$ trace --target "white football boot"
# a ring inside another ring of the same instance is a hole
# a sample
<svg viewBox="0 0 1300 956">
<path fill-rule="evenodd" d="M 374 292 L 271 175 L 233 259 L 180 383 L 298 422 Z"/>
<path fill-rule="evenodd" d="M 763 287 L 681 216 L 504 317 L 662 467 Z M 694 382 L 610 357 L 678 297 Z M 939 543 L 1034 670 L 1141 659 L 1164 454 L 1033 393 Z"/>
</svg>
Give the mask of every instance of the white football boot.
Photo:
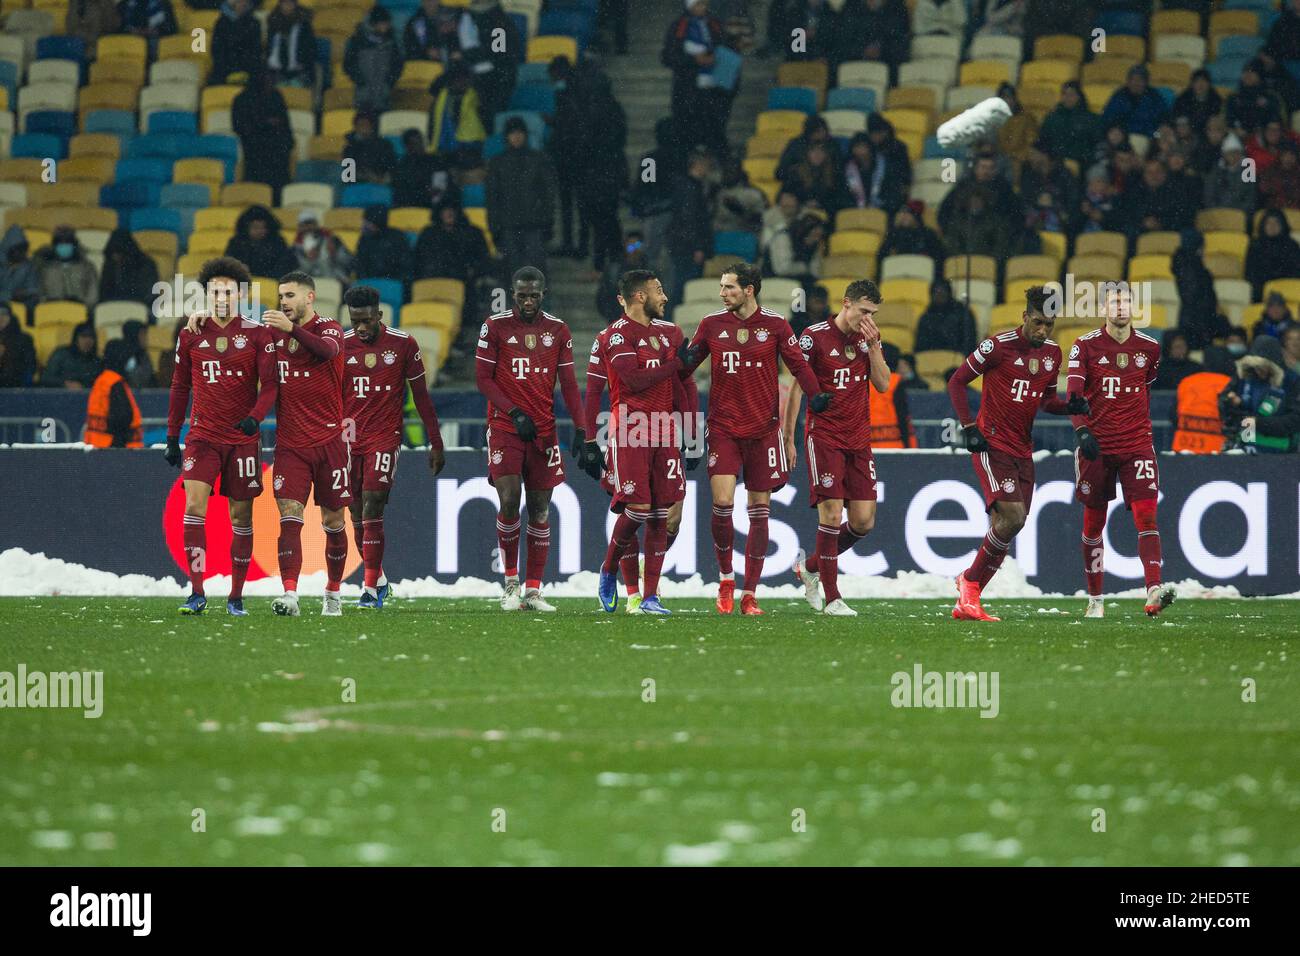
<svg viewBox="0 0 1300 956">
<path fill-rule="evenodd" d="M 1104 601 L 1102 597 L 1089 596 L 1084 618 L 1093 618 L 1100 619 L 1104 617 Z"/>
<path fill-rule="evenodd" d="M 500 601 L 502 611 L 518 611 L 522 606 L 520 584 L 518 576 L 504 578 L 504 593 Z"/>
<path fill-rule="evenodd" d="M 338 591 L 326 591 L 323 598 L 321 616 L 338 617 L 342 616 L 342 606 L 341 593 Z"/>
<path fill-rule="evenodd" d="M 1146 613 L 1153 618 L 1159 615 L 1163 609 L 1172 604 L 1176 597 L 1176 588 L 1171 584 L 1166 583 L 1153 586 L 1149 588 L 1145 606 Z"/>
<path fill-rule="evenodd" d="M 809 570 L 806 565 L 806 553 L 803 549 L 799 549 L 796 554 L 793 571 L 804 586 L 806 601 L 814 611 L 822 612 L 826 603 L 820 592 L 820 574 Z"/>
<path fill-rule="evenodd" d="M 858 616 L 858 612 L 848 606 L 842 598 L 838 598 L 826 604 L 822 613 L 832 616 Z"/>
<path fill-rule="evenodd" d="M 555 612 L 557 608 L 544 600 L 539 589 L 528 589 L 524 593 L 520 603 L 520 608 L 526 610 L 544 612 Z"/>
<path fill-rule="evenodd" d="M 274 599 L 272 606 L 272 610 L 276 615 L 285 616 L 300 616 L 300 611 L 298 597 L 296 592 L 287 592 L 281 597 Z"/>
</svg>

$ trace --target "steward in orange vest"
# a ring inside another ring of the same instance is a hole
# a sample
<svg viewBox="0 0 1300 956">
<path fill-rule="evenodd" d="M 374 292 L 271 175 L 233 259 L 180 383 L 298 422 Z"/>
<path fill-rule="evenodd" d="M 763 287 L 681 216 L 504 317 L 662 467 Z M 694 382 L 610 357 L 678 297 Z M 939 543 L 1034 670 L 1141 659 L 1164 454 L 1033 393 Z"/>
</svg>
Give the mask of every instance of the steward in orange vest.
<svg viewBox="0 0 1300 956">
<path fill-rule="evenodd" d="M 1218 404 L 1218 396 L 1231 380 L 1230 376 L 1215 372 L 1203 371 L 1185 377 L 1179 384 L 1176 392 L 1175 429 L 1171 449 L 1176 452 L 1213 453 L 1222 451 L 1225 442 Z"/>
<path fill-rule="evenodd" d="M 891 372 L 888 389 L 883 394 L 872 389 L 868 390 L 870 402 L 869 410 L 871 430 L 871 447 L 876 448 L 917 448 L 917 440 L 912 429 L 905 388 L 901 386 L 902 378 L 897 372 Z"/>
<path fill-rule="evenodd" d="M 125 342 L 116 339 L 106 347 L 104 358 L 105 367 L 93 384 L 89 396 L 84 437 L 85 443 L 99 448 L 116 447 L 143 448 L 140 410 L 124 376 L 126 362 L 130 349 Z"/>
</svg>

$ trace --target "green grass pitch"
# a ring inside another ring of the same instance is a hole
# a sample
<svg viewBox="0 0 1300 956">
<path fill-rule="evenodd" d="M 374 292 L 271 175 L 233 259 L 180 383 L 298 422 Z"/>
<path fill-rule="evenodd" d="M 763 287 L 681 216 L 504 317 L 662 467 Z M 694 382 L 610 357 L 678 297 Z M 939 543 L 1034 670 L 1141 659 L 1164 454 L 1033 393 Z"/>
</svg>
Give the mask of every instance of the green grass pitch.
<svg viewBox="0 0 1300 956">
<path fill-rule="evenodd" d="M 561 600 L 559 614 L 504 614 L 488 601 L 395 601 L 376 615 L 347 606 L 343 619 L 321 619 L 317 599 L 305 599 L 302 619 L 275 618 L 268 599 L 249 598 L 250 618 L 180 618 L 174 600 L 67 598 L 0 599 L 1 671 L 103 670 L 105 710 L 97 720 L 69 710 L 0 709 L 0 864 L 162 865 L 407 864 L 864 864 L 1299 865 L 1300 859 L 1300 682 L 1290 661 L 1299 619 L 1295 601 L 1184 601 L 1151 622 L 1135 600 L 1110 601 L 1105 621 L 1085 621 L 1077 598 L 988 602 L 1003 624 L 954 623 L 946 601 L 855 601 L 858 619 L 815 618 L 801 602 L 768 599 L 765 618 L 718 618 L 707 601 L 674 601 L 671 620 L 604 614 L 587 601 Z M 923 670 L 999 673 L 999 714 L 985 719 L 974 709 L 895 708 L 891 676 Z M 345 678 L 355 682 L 355 702 L 344 702 Z"/>
</svg>

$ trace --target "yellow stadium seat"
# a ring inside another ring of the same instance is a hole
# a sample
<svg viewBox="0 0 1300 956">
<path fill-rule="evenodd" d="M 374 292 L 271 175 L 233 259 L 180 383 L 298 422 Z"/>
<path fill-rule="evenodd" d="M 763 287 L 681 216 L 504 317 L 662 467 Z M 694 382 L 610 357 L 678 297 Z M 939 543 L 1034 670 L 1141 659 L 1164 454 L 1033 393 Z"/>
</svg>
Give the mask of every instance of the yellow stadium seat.
<svg viewBox="0 0 1300 956">
<path fill-rule="evenodd" d="M 1208 28 L 1209 48 L 1217 52 L 1218 39 L 1228 35 L 1240 35 L 1255 36 L 1259 31 L 1258 15 L 1252 10 L 1216 10 L 1210 14 Z"/>
<path fill-rule="evenodd" d="M 939 376 L 951 368 L 961 365 L 966 357 L 962 352 L 948 350 L 934 349 L 916 353 L 915 371 L 923 377 Z"/>
<path fill-rule="evenodd" d="M 491 254 L 496 255 L 494 240 L 488 227 L 487 212 L 485 207 L 470 207 L 463 210 L 468 221 L 473 225 L 480 229 L 489 248 Z"/>
<path fill-rule="evenodd" d="M 322 224 L 326 229 L 334 231 L 343 230 L 350 230 L 359 231 L 362 227 L 364 210 L 356 207 L 336 207 L 325 211 Z"/>
<path fill-rule="evenodd" d="M 178 258 L 175 270 L 188 280 L 195 279 L 201 270 L 203 263 L 212 256 L 192 252 Z"/>
<path fill-rule="evenodd" d="M 1013 81 L 1012 66 L 1005 60 L 972 60 L 961 64 L 959 71 L 959 85 L 964 86 L 990 86 L 996 89 L 1001 83 Z"/>
<path fill-rule="evenodd" d="M 141 61 L 114 59 L 105 60 L 101 59 L 91 65 L 89 75 L 90 84 L 117 83 L 134 86 L 138 89 L 145 85 L 146 74 L 145 63 Z"/>
<path fill-rule="evenodd" d="M 1183 10 L 1161 10 L 1152 15 L 1150 21 L 1150 35 L 1154 36 L 1158 34 L 1180 34 L 1201 35 L 1201 27 L 1199 15 L 1194 12 Z"/>
<path fill-rule="evenodd" d="M 7 181 L 31 184 L 40 184 L 43 180 L 43 165 L 41 160 L 33 158 L 10 158 L 0 160 L 0 181 Z"/>
<path fill-rule="evenodd" d="M 829 277 L 823 276 L 817 280 L 817 284 L 827 289 L 828 299 L 834 309 L 835 305 L 842 302 L 847 286 L 861 277 L 847 277 L 839 276 Z"/>
<path fill-rule="evenodd" d="M 214 196 L 218 194 L 225 180 L 225 166 L 221 160 L 213 159 L 190 158 L 177 161 L 173 167 L 173 182 L 182 183 L 198 183 L 208 185 Z"/>
<path fill-rule="evenodd" d="M 287 86 L 278 86 L 277 89 L 284 100 L 287 110 L 304 110 L 313 111 L 312 92 L 307 88 Z"/>
<path fill-rule="evenodd" d="M 914 329 L 908 329 L 895 326 L 881 328 L 881 338 L 883 342 L 893 345 L 903 353 L 911 353 L 915 339 L 915 333 Z"/>
<path fill-rule="evenodd" d="M 917 318 L 928 306 L 928 301 L 922 304 L 918 304 L 915 299 L 903 297 L 895 297 L 885 293 L 882 288 L 882 297 L 883 301 L 875 317 L 875 321 L 878 327 L 890 326 L 911 329 L 915 328 Z"/>
<path fill-rule="evenodd" d="M 436 61 L 410 59 L 405 63 L 397 84 L 397 88 L 427 91 L 443 72 L 443 65 Z"/>
<path fill-rule="evenodd" d="M 778 160 L 777 157 L 763 157 L 761 158 L 748 158 L 743 161 L 742 165 L 751 182 L 758 180 L 774 180 Z"/>
<path fill-rule="evenodd" d="M 880 234 L 854 230 L 837 230 L 831 234 L 829 248 L 830 253 L 834 254 L 847 253 L 854 253 L 874 257 L 878 252 L 881 242 Z"/>
<path fill-rule="evenodd" d="M 1075 242 L 1075 255 L 1106 255 L 1121 259 L 1127 255 L 1127 238 L 1122 232 L 1102 232 L 1082 233 L 1077 236 Z"/>
<path fill-rule="evenodd" d="M 1163 329 L 1171 327 L 1171 313 L 1169 307 L 1163 303 L 1146 301 L 1139 301 L 1138 309 L 1135 313 L 1135 318 L 1140 327 Z"/>
<path fill-rule="evenodd" d="M 1005 279 L 1010 280 L 1015 279 L 1041 277 L 1045 276 L 1054 278 L 1059 271 L 1060 263 L 1051 256 L 1039 255 L 1021 255 L 1011 257 L 1006 264 Z"/>
<path fill-rule="evenodd" d="M 1018 302 L 1011 302 L 995 305 L 991 312 L 989 331 L 990 336 L 1023 325 L 1024 304 L 1023 299 Z"/>
<path fill-rule="evenodd" d="M 159 38 L 157 60 L 162 61 L 176 59 L 181 59 L 197 61 L 203 66 L 210 61 L 210 52 L 196 52 L 193 48 L 193 38 L 189 33 L 185 33 Z M 206 69 L 202 69 L 202 73 L 206 74 Z"/>
<path fill-rule="evenodd" d="M 179 240 L 177 234 L 164 230 L 141 230 L 133 233 L 134 237 L 142 250 L 151 255 L 165 256 L 171 259 L 175 259 L 178 249 Z"/>
<path fill-rule="evenodd" d="M 1068 354 L 1072 345 L 1076 339 L 1095 330 L 1100 324 L 1100 320 L 1095 324 L 1087 325 L 1083 324 L 1059 325 L 1054 329 L 1050 338 L 1060 346 L 1063 353 Z"/>
<path fill-rule="evenodd" d="M 34 229 L 24 230 L 29 243 L 30 248 L 34 251 L 50 245 L 52 241 L 52 235 L 48 230 Z"/>
<path fill-rule="evenodd" d="M 1289 278 L 1285 279 L 1277 279 L 1266 282 L 1263 291 L 1263 300 L 1267 300 L 1268 296 L 1275 291 L 1281 293 L 1289 303 L 1300 299 L 1300 279 Z"/>
<path fill-rule="evenodd" d="M 1120 83 L 1091 83 L 1083 85 L 1083 91 L 1092 111 L 1100 113 L 1121 84 Z"/>
<path fill-rule="evenodd" d="M 190 235 L 188 242 L 188 253 L 192 255 L 196 254 L 211 257 L 223 255 L 227 245 L 233 236 L 232 231 L 207 229 L 197 230 Z"/>
<path fill-rule="evenodd" d="M 1036 37 L 1033 46 L 1033 60 L 1037 61 L 1051 59 L 1071 61 L 1077 64 L 1083 60 L 1084 52 L 1084 43 L 1082 37 L 1066 34 L 1053 34 Z"/>
<path fill-rule="evenodd" d="M 1204 254 L 1224 253 L 1245 260 L 1250 238 L 1243 232 L 1231 232 L 1209 231 L 1204 233 Z"/>
<path fill-rule="evenodd" d="M 527 43 L 526 61 L 532 63 L 548 63 L 557 56 L 566 56 L 571 64 L 576 64 L 578 60 L 576 39 L 570 36 L 534 36 L 529 39 Z"/>
<path fill-rule="evenodd" d="M 776 85 L 790 87 L 809 87 L 818 92 L 819 104 L 829 84 L 829 70 L 826 61 L 822 60 L 805 61 L 786 62 L 778 65 Z"/>
<path fill-rule="evenodd" d="M 755 132 L 759 134 L 769 134 L 784 133 L 792 137 L 801 134 L 806 117 L 804 113 L 796 110 L 764 110 L 757 115 Z"/>
<path fill-rule="evenodd" d="M 882 209 L 868 208 L 860 209 L 854 208 L 842 209 L 836 214 L 835 223 L 835 231 L 862 231 L 871 232 L 882 236 L 888 231 L 888 219 L 886 214 Z"/>
<path fill-rule="evenodd" d="M 781 184 L 777 181 L 773 179 L 751 181 L 751 185 L 762 191 L 769 205 L 775 205 L 781 189 Z"/>
<path fill-rule="evenodd" d="M 352 108 L 346 109 L 330 109 L 322 113 L 321 124 L 321 135 L 341 137 L 352 131 L 355 112 Z"/>
<path fill-rule="evenodd" d="M 822 270 L 824 274 L 840 276 L 855 275 L 861 278 L 875 279 L 877 262 L 876 256 L 854 253 L 838 253 L 824 256 L 822 262 Z"/>
<path fill-rule="evenodd" d="M 143 64 L 147 59 L 147 44 L 144 37 L 127 34 L 111 34 L 100 36 L 96 43 L 96 60 L 118 59 L 136 62 Z"/>
<path fill-rule="evenodd" d="M 458 309 L 463 308 L 465 293 L 464 284 L 459 280 L 443 278 L 431 278 L 418 280 L 412 284 L 412 302 L 443 302 L 452 304 Z"/>
<path fill-rule="evenodd" d="M 68 301 L 54 301 L 37 304 L 34 319 L 36 327 L 55 325 L 69 327 L 77 325 L 88 320 L 87 310 L 85 305 L 81 303 Z"/>
<path fill-rule="evenodd" d="M 1017 97 L 1023 109 L 1033 115 L 1041 122 L 1044 116 L 1054 108 L 1059 101 L 1059 87 L 1039 81 L 1027 83 L 1023 82 L 1017 87 Z"/>
<path fill-rule="evenodd" d="M 995 281 L 997 273 L 997 261 L 992 256 L 984 255 L 971 255 L 969 259 L 969 277 L 973 280 Z M 955 284 L 960 282 L 964 282 L 967 277 L 967 265 L 968 257 L 964 255 L 955 255 L 945 258 L 944 271 L 945 277 Z"/>
<path fill-rule="evenodd" d="M 1169 256 L 1177 249 L 1181 242 L 1180 234 L 1172 231 L 1160 231 L 1145 233 L 1138 236 L 1135 252 L 1139 255 L 1160 254 Z"/>
<path fill-rule="evenodd" d="M 879 114 L 891 123 L 901 139 L 904 134 L 918 134 L 923 137 L 930 131 L 931 121 L 930 115 L 922 111 L 913 109 L 886 109 Z"/>
<path fill-rule="evenodd" d="M 748 159 L 767 158 L 779 158 L 789 141 L 785 134 L 755 134 L 748 139 L 746 146 L 745 154 Z"/>
<path fill-rule="evenodd" d="M 324 135 L 315 135 L 310 139 L 308 154 L 309 158 L 314 160 L 321 159 L 339 161 L 342 157 L 342 153 L 346 144 L 345 133 Z"/>
<path fill-rule="evenodd" d="M 1025 277 L 1004 282 L 1003 291 L 1003 303 L 1015 304 L 1023 310 L 1026 290 L 1032 287 L 1045 284 L 1054 280 L 1055 276 L 1039 276 L 1035 277 Z"/>
<path fill-rule="evenodd" d="M 1239 257 L 1220 253 L 1203 255 L 1203 261 L 1207 269 L 1215 279 L 1237 279 L 1243 277 L 1244 267 L 1244 261 Z"/>
<path fill-rule="evenodd" d="M 1162 255 L 1151 255 L 1147 256 L 1135 256 L 1129 261 L 1127 278 L 1131 282 L 1152 279 L 1171 279 L 1172 275 L 1169 257 Z"/>
<path fill-rule="evenodd" d="M 1294 232 L 1300 229 L 1300 209 L 1281 209 L 1287 222 L 1289 231 Z M 1253 214 L 1251 229 L 1253 234 L 1258 234 L 1260 222 L 1268 209 L 1259 209 Z M 1198 220 L 1197 229 L 1202 228 Z"/>
<path fill-rule="evenodd" d="M 451 303 L 436 301 L 413 302 L 402 307 L 400 318 L 402 327 L 413 326 L 421 326 L 441 328 L 451 331 L 459 325 L 461 310 Z"/>
<path fill-rule="evenodd" d="M 220 204 L 224 206 L 245 207 L 251 205 L 262 205 L 268 207 L 273 206 L 273 193 L 271 187 L 265 183 L 245 182 L 223 185 L 220 195 Z"/>
<path fill-rule="evenodd" d="M 1060 86 L 1064 83 L 1078 78 L 1079 70 L 1079 62 L 1058 59 L 1034 60 L 1021 65 L 1018 85 L 1027 86 L 1039 85 L 1048 87 L 1055 91 L 1059 91 Z"/>
<path fill-rule="evenodd" d="M 30 189 L 28 193 L 28 204 L 32 206 L 51 207 L 71 207 L 94 208 L 98 207 L 100 185 L 92 182 L 62 181 Z"/>
<path fill-rule="evenodd" d="M 205 112 L 214 109 L 231 109 L 234 99 L 245 88 L 241 85 L 224 84 L 205 87 L 200 93 L 200 109 Z"/>
<path fill-rule="evenodd" d="M 398 207 L 389 210 L 389 226 L 404 232 L 419 232 L 431 223 L 431 210 L 427 208 L 409 207 Z"/>
<path fill-rule="evenodd" d="M 1067 251 L 1067 236 L 1063 233 L 1043 231 L 1039 235 L 1043 254 L 1051 257 L 1057 262 L 1058 266 L 1065 260 Z"/>
<path fill-rule="evenodd" d="M 910 303 L 916 307 L 918 314 L 926 309 L 929 303 L 929 283 L 921 279 L 901 278 L 884 280 L 880 284 L 882 299 L 887 302 Z"/>
<path fill-rule="evenodd" d="M 1105 51 L 1097 53 L 1094 59 L 1103 59 L 1112 57 L 1127 58 L 1137 63 L 1146 60 L 1146 43 L 1144 37 L 1121 34 L 1108 34 L 1105 38 Z"/>
<path fill-rule="evenodd" d="M 1104 84 L 1113 88 L 1125 82 L 1130 68 L 1137 64 L 1137 60 L 1115 57 L 1104 57 L 1082 65 L 1080 77 L 1080 82 L 1084 85 Z M 1103 104 L 1092 104 L 1096 110 Z"/>
<path fill-rule="evenodd" d="M 72 136 L 69 147 L 69 158 L 78 158 L 92 156 L 105 157 L 115 161 L 121 157 L 121 139 L 116 134 L 102 133 L 83 133 Z"/>
<path fill-rule="evenodd" d="M 1151 86 L 1165 86 L 1178 90 L 1183 90 L 1189 84 L 1192 67 L 1186 62 L 1178 60 L 1162 60 L 1148 63 L 1149 81 Z"/>
<path fill-rule="evenodd" d="M 194 218 L 193 227 L 195 232 L 206 231 L 223 231 L 228 235 L 233 234 L 236 222 L 242 210 L 236 207 L 223 207 L 219 206 L 196 210 Z"/>
<path fill-rule="evenodd" d="M 1124 274 L 1124 256 L 1117 256 L 1101 254 L 1085 254 L 1073 256 L 1067 264 L 1067 272 L 1072 273 L 1076 281 L 1118 281 Z"/>
<path fill-rule="evenodd" d="M 933 87 L 912 85 L 895 87 L 889 90 L 886 96 L 886 104 L 887 110 L 904 109 L 918 111 L 927 114 L 927 125 L 931 122 L 932 118 L 938 107 L 938 100 L 936 91 Z"/>
<path fill-rule="evenodd" d="M 1221 207 L 1200 210 L 1196 215 L 1195 226 L 1198 231 L 1206 232 L 1217 231 L 1244 233 L 1246 229 L 1246 220 L 1245 213 L 1238 209 Z"/>
<path fill-rule="evenodd" d="M 54 351 L 70 342 L 71 334 L 70 328 L 58 325 L 50 325 L 31 329 L 38 363 L 42 368 L 47 365 Z"/>
</svg>

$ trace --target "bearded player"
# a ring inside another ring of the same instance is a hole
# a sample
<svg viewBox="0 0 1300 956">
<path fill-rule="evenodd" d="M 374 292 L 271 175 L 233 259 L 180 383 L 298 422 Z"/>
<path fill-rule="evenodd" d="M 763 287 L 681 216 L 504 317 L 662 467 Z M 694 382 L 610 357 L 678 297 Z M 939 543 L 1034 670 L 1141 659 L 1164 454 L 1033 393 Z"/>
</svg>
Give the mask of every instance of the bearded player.
<svg viewBox="0 0 1300 956">
<path fill-rule="evenodd" d="M 881 394 L 888 390 L 891 375 L 874 318 L 881 301 L 880 290 L 871 280 L 858 280 L 847 286 L 839 313 L 829 320 L 809 326 L 799 338 L 800 347 L 821 388 L 837 397 L 821 414 L 809 410 L 805 427 L 810 503 L 819 512 L 815 551 L 811 558 L 798 557 L 795 569 L 811 607 L 831 616 L 857 616 L 840 595 L 838 587 L 838 558 L 874 527 L 877 500 L 876 469 L 871 447 L 870 398 L 867 383 Z M 784 429 L 787 459 L 795 461 L 794 439 L 803 392 L 797 384 L 792 387 L 785 410 Z M 847 521 L 841 523 L 847 507 Z"/>
<path fill-rule="evenodd" d="M 498 493 L 497 536 L 505 576 L 502 610 L 555 611 L 541 596 L 541 580 L 549 553 L 549 512 L 552 489 L 566 480 L 554 414 L 554 391 L 558 379 L 565 405 L 573 419 L 575 432 L 570 451 L 577 459 L 585 441 L 581 400 L 574 372 L 571 333 L 564 322 L 540 308 L 546 290 L 543 272 L 526 266 L 512 276 L 514 309 L 491 316 L 483 323 L 477 347 L 477 386 L 487 400 L 488 476 Z M 528 514 L 526 574 L 522 596 L 518 572 L 521 491 L 526 489 Z"/>
<path fill-rule="evenodd" d="M 705 317 L 682 356 L 682 376 L 689 376 L 705 357 L 711 357 L 711 382 L 705 435 L 708 448 L 708 470 L 713 502 L 712 535 L 721 577 L 716 606 L 719 614 L 733 613 L 735 583 L 732 562 L 734 527 L 732 518 L 737 480 L 743 475 L 748 501 L 749 526 L 740 613 L 755 616 L 763 613 L 754 597 L 766 556 L 771 493 L 786 485 L 789 469 L 778 411 L 779 385 L 778 359 L 783 360 L 810 399 L 810 409 L 819 414 L 831 403 L 831 394 L 821 390 L 787 321 L 779 314 L 762 308 L 757 301 L 762 281 L 758 267 L 739 262 L 721 274 L 720 295 L 725 310 Z"/>
<path fill-rule="evenodd" d="M 430 442 L 428 465 L 435 476 L 446 464 L 438 421 L 425 381 L 425 369 L 418 344 L 406 333 L 383 324 L 379 292 L 370 286 L 353 285 L 343 297 L 350 314 L 351 328 L 344 333 L 344 375 L 343 382 L 345 438 L 349 438 L 351 511 L 356 543 L 364 562 L 364 586 L 358 608 L 381 609 L 390 590 L 381 570 L 385 539 L 384 512 L 393 483 L 400 450 L 407 386 Z"/>
<path fill-rule="evenodd" d="M 185 504 L 183 539 L 193 593 L 179 610 L 186 615 L 205 611 L 206 517 L 209 498 L 215 493 L 227 497 L 233 534 L 231 542 L 232 583 L 226 611 L 233 616 L 246 616 L 241 595 L 253 551 L 252 502 L 262 492 L 259 426 L 277 400 L 278 381 L 274 346 L 268 329 L 239 315 L 240 289 L 248 290 L 251 280 L 248 269 L 237 259 L 222 257 L 205 262 L 198 277 L 206 292 L 209 319 L 201 331 L 182 330 L 177 340 L 175 368 L 170 389 L 166 461 L 174 467 L 182 467 Z M 193 404 L 183 457 L 178 438 L 192 392 Z"/>
<path fill-rule="evenodd" d="M 684 430 L 683 464 L 687 472 L 694 471 L 699 465 L 702 448 L 685 447 L 696 435 L 698 397 L 693 379 L 687 379 L 683 389 L 675 393 L 683 405 L 675 410 L 681 413 Z M 630 614 L 640 613 L 641 598 L 640 587 L 641 564 L 639 539 L 634 536 L 619 561 L 619 568 L 627 594 L 626 612 Z M 588 371 L 586 402 L 594 402 L 598 405 L 607 381 L 596 355 L 599 344 L 593 341 L 592 356 Z M 605 474 L 604 456 L 594 438 L 586 443 L 580 465 L 594 480 L 601 481 Z M 666 518 L 666 553 L 671 551 L 678 534 L 682 517 L 683 501 L 677 501 L 669 506 Z M 657 306 L 660 310 L 651 317 L 665 322 L 661 302 L 649 295 L 649 285 L 641 287 L 645 298 L 636 303 L 649 315 Z M 617 298 L 625 316 L 629 305 L 621 294 Z M 612 480 L 603 483 L 607 492 L 613 494 Z"/>
<path fill-rule="evenodd" d="M 611 509 L 617 516 L 599 578 L 598 597 L 607 613 L 617 609 L 617 574 L 621 559 L 633 549 L 639 528 L 645 527 L 645 573 L 641 600 L 636 614 L 669 615 L 658 596 L 661 569 L 668 547 L 668 518 L 671 508 L 685 498 L 684 464 L 677 418 L 694 418 L 698 398 L 692 387 L 681 379 L 679 351 L 684 349 L 685 337 L 677 326 L 661 319 L 668 299 L 657 276 L 647 270 L 632 270 L 621 276 L 620 291 L 626 313 L 597 335 L 589 360 L 585 413 L 588 432 L 595 435 L 602 391 L 608 382 L 611 408 L 604 476 L 612 496 Z M 582 451 L 583 468 L 595 476 L 600 473 L 598 444 L 594 440 L 586 442 Z"/>
<path fill-rule="evenodd" d="M 1077 338 L 1069 353 L 1067 393 L 1085 397 L 1091 412 L 1071 417 L 1078 440 L 1076 452 L 1076 497 L 1084 506 L 1082 545 L 1086 585 L 1089 597 L 1085 618 L 1103 618 L 1104 547 L 1102 535 L 1118 478 L 1138 533 L 1138 549 L 1147 588 L 1146 613 L 1154 618 L 1176 598 L 1174 586 L 1161 583 L 1162 550 L 1156 515 L 1159 492 L 1159 475 L 1150 422 L 1150 388 L 1156 377 L 1161 352 L 1159 343 L 1132 327 L 1131 293 L 1125 287 L 1108 291 L 1103 327 Z"/>
<path fill-rule="evenodd" d="M 1057 397 L 1057 382 L 1061 367 L 1061 348 L 1049 338 L 1055 323 L 1055 305 L 1048 313 L 1050 293 L 1041 285 L 1026 289 L 1026 304 L 1020 327 L 984 340 L 949 379 L 948 392 L 990 514 L 990 528 L 970 567 L 956 578 L 959 595 L 953 614 L 955 619 L 998 621 L 982 609 L 981 592 L 1001 565 L 1013 540 L 1023 526 L 1031 505 L 1034 486 L 1032 427 L 1039 408 L 1053 414 L 1088 415 L 1088 402 L 1081 396 L 1072 396 L 1068 402 Z M 977 420 L 971 417 L 966 386 L 982 375 L 982 398 Z"/>
</svg>

